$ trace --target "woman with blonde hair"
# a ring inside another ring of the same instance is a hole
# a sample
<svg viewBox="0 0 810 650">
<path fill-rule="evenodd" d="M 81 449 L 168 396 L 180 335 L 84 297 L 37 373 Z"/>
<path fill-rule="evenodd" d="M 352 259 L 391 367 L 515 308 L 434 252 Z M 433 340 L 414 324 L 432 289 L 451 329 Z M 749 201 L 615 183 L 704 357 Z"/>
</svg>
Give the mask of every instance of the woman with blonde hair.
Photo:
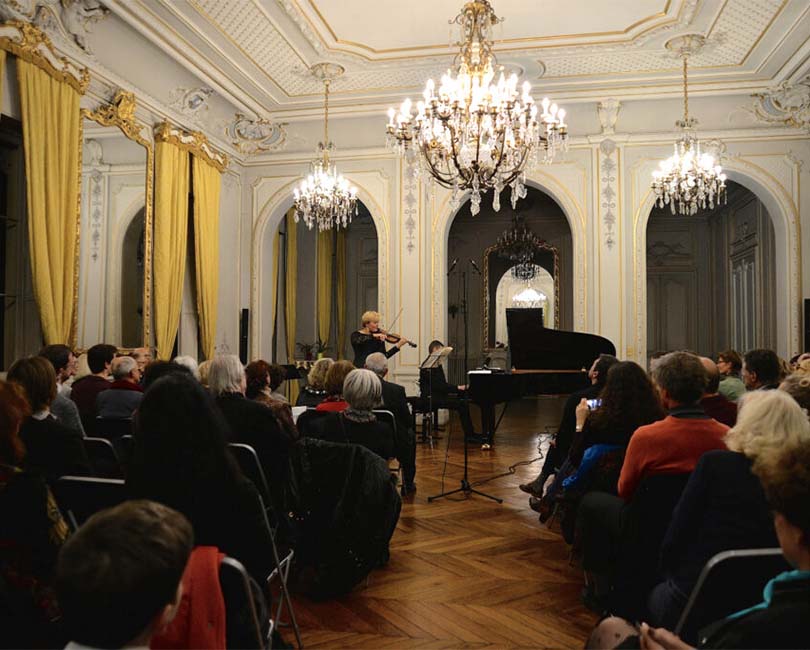
<svg viewBox="0 0 810 650">
<path fill-rule="evenodd" d="M 400 351 L 403 346 L 410 342 L 402 336 L 390 349 L 386 350 L 387 335 L 381 331 L 379 325 L 381 318 L 379 313 L 375 311 L 365 311 L 361 318 L 361 328 L 351 334 L 350 341 L 355 354 L 354 364 L 355 368 L 363 368 L 367 357 L 372 353 L 379 352 L 390 358 Z"/>
<path fill-rule="evenodd" d="M 328 371 L 335 361 L 327 356 L 316 361 L 307 374 L 307 384 L 299 394 L 296 404 L 298 406 L 315 407 L 323 401 L 326 396 L 325 385 L 325 380 Z"/>
<path fill-rule="evenodd" d="M 726 438 L 728 450 L 707 452 L 700 459 L 675 510 L 663 544 L 661 556 L 664 580 L 652 590 L 648 603 L 651 624 L 658 627 L 674 628 L 702 569 L 708 560 L 719 552 L 736 549 L 773 547 L 778 545 L 770 509 L 759 481 L 752 472 L 752 465 L 782 453 L 784 449 L 810 444 L 810 422 L 801 407 L 784 390 L 748 392 L 742 399 L 736 426 L 729 431 Z M 696 622 L 696 628 L 719 617 L 707 610 L 702 616 L 707 620 Z"/>
</svg>

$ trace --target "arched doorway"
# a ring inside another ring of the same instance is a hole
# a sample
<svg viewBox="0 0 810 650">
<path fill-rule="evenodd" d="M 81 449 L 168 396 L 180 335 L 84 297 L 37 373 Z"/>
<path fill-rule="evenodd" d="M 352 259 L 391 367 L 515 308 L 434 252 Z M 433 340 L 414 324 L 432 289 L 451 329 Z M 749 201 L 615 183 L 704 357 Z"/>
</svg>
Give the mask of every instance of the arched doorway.
<svg viewBox="0 0 810 650">
<path fill-rule="evenodd" d="M 463 376 L 465 361 L 468 368 L 476 367 L 486 355 L 484 336 L 485 317 L 488 313 L 482 276 L 468 261 L 473 260 L 480 269 L 484 269 L 484 255 L 486 250 L 495 244 L 499 236 L 511 227 L 515 215 L 510 206 L 508 192 L 501 196 L 502 209 L 496 213 L 491 207 L 491 201 L 483 201 L 481 212 L 473 218 L 466 203 L 456 213 L 449 228 L 445 274 L 455 259 L 459 261 L 447 279 L 447 344 L 455 347 L 449 363 L 450 382 L 465 383 Z M 527 187 L 527 197 L 519 201 L 516 211 L 531 231 L 556 249 L 559 257 L 558 302 L 555 306 L 559 314 L 559 328 L 574 330 L 574 298 L 573 245 L 571 229 L 563 209 L 551 196 L 534 187 Z M 465 282 L 467 286 L 467 345 L 465 350 L 464 342 Z M 501 276 L 491 279 L 491 300 L 496 300 L 496 289 Z"/>
<path fill-rule="evenodd" d="M 729 348 L 743 351 L 759 347 L 777 349 L 777 287 L 774 224 L 764 203 L 744 185 L 729 180 L 727 204 L 703 211 L 693 216 L 672 215 L 669 206 L 651 209 L 646 231 L 647 357 L 675 349 L 688 349 L 710 356 Z"/>
</svg>

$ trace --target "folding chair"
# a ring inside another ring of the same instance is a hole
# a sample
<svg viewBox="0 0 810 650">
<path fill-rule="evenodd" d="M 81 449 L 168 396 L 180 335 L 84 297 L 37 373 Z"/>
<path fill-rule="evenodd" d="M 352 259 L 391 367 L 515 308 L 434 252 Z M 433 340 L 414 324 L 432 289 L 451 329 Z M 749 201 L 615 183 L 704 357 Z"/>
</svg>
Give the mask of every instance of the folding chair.
<svg viewBox="0 0 810 650">
<path fill-rule="evenodd" d="M 394 415 L 390 410 L 380 409 L 375 409 L 372 411 L 379 421 L 384 422 L 390 425 L 394 434 L 394 439 L 396 439 L 397 430 L 396 419 Z M 388 459 L 389 469 L 393 475 L 397 477 L 397 485 L 398 487 L 403 485 L 402 472 L 402 468 L 401 464 L 398 460 L 396 466 L 391 467 L 391 463 L 396 459 L 393 458 Z"/>
<path fill-rule="evenodd" d="M 729 615 L 760 603 L 765 583 L 780 573 L 790 569 L 779 548 L 759 548 L 724 551 L 715 555 L 706 563 L 690 595 L 674 631 L 684 640 L 692 644 L 697 644 L 699 630 L 709 624 L 722 619 Z"/>
<path fill-rule="evenodd" d="M 267 638 L 263 638 L 261 623 L 254 599 L 249 577 L 245 567 L 237 560 L 227 556 L 220 562 L 219 573 L 219 580 L 226 611 L 226 647 L 231 648 L 269 648 L 271 640 L 269 633 Z M 247 612 L 249 616 L 248 620 L 241 616 L 241 612 Z M 246 629 L 246 624 L 251 629 Z"/>
<path fill-rule="evenodd" d="M 238 443 L 229 443 L 228 447 L 246 478 L 248 478 L 255 486 L 266 504 L 272 504 L 269 486 L 262 467 L 254 448 L 250 445 Z"/>
<path fill-rule="evenodd" d="M 308 408 L 307 410 L 299 415 L 296 425 L 301 436 L 311 436 L 314 432 L 312 428 L 313 423 L 321 418 L 328 416 L 331 412 L 319 411 L 313 408 Z"/>
<path fill-rule="evenodd" d="M 124 476 L 121 464 L 119 461 L 118 455 L 113 445 L 109 440 L 102 438 L 87 437 L 83 439 L 84 447 L 91 464 L 95 477 L 102 478 L 120 479 Z"/>
<path fill-rule="evenodd" d="M 105 438 L 112 441 L 120 438 L 125 435 L 132 435 L 132 418 L 110 418 L 96 417 L 94 424 L 93 436 L 98 437 Z"/>
<path fill-rule="evenodd" d="M 75 532 L 90 516 L 102 510 L 119 504 L 125 501 L 127 497 L 124 481 L 119 479 L 110 479 L 89 477 L 63 476 L 51 485 L 56 500 L 64 516 Z"/>
</svg>

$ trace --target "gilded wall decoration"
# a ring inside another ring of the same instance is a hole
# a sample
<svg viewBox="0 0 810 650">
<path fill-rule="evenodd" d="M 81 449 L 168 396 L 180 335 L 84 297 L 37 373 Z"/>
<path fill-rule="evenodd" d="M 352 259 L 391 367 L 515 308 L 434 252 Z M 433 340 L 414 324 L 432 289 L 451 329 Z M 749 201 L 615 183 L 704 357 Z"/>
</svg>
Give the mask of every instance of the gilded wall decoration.
<svg viewBox="0 0 810 650">
<path fill-rule="evenodd" d="M 617 177 L 617 164 L 616 160 L 617 150 L 616 143 L 610 139 L 605 139 L 600 144 L 601 161 L 600 168 L 600 204 L 605 235 L 605 243 L 608 249 L 612 249 L 616 242 L 615 237 L 615 228 L 617 219 L 616 210 L 616 199 L 618 190 Z"/>
<path fill-rule="evenodd" d="M 810 133 L 810 75 L 802 80 L 795 83 L 783 82 L 776 87 L 764 93 L 757 93 L 753 95 L 754 101 L 752 107 L 747 109 L 758 121 L 770 124 L 778 124 L 802 129 Z"/>
<path fill-rule="evenodd" d="M 287 143 L 286 122 L 275 122 L 260 118 L 250 118 L 241 113 L 237 113 L 234 120 L 226 126 L 225 133 L 231 143 L 241 153 L 249 155 L 284 149 Z"/>
</svg>

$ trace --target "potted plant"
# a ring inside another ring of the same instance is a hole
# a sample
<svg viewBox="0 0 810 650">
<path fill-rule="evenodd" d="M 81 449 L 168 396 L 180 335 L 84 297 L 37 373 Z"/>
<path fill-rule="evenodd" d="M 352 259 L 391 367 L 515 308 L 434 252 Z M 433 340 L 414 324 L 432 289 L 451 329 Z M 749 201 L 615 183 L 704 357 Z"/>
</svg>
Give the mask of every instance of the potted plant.
<svg viewBox="0 0 810 650">
<path fill-rule="evenodd" d="M 329 349 L 329 345 L 325 342 L 324 342 L 319 339 L 314 343 L 314 349 L 317 354 L 317 358 L 319 359 L 323 358 L 325 352 Z"/>
<path fill-rule="evenodd" d="M 304 354 L 305 360 L 313 360 L 313 351 L 317 344 L 315 343 L 298 342 L 296 345 L 301 351 Z"/>
</svg>

